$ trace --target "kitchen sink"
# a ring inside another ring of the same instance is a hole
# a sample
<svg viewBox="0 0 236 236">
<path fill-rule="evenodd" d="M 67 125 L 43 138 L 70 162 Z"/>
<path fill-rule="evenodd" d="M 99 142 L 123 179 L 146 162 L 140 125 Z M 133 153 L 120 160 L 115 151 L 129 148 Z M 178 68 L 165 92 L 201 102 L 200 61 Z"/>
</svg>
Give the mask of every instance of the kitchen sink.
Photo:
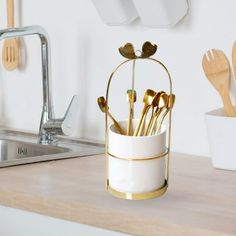
<svg viewBox="0 0 236 236">
<path fill-rule="evenodd" d="M 81 139 L 72 139 L 59 136 L 57 146 L 49 145 L 43 145 L 37 143 L 38 137 L 36 134 L 32 134 L 21 132 L 9 130 L 0 130 L 0 167 L 3 167 L 16 165 L 27 164 L 37 162 L 69 158 L 77 157 L 81 157 L 104 153 L 104 144 L 98 142 Z"/>
<path fill-rule="evenodd" d="M 16 141 L 5 139 L 1 139 L 0 142 L 0 159 L 1 161 L 5 161 L 30 157 L 48 155 L 62 153 L 68 152 L 69 150 L 70 149 L 64 148 L 49 146 L 47 146 L 36 144 L 18 141 Z"/>
</svg>

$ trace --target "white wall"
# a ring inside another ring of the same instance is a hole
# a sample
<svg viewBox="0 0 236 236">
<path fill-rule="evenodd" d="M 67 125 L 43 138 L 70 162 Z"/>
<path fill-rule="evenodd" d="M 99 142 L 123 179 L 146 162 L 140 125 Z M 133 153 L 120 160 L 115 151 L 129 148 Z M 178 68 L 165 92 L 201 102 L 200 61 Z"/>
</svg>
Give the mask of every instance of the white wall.
<svg viewBox="0 0 236 236">
<path fill-rule="evenodd" d="M 195 154 L 208 155 L 208 147 L 204 119 L 204 113 L 222 105 L 219 97 L 204 77 L 201 66 L 201 59 L 204 52 L 210 48 L 221 48 L 230 56 L 233 43 L 236 37 L 235 25 L 236 19 L 236 2 L 232 0 L 190 0 L 190 11 L 188 17 L 176 27 L 172 29 L 152 29 L 143 27 L 139 20 L 128 26 L 114 27 L 107 26 L 102 23 L 90 0 L 69 0 L 65 1 L 49 0 L 34 1 L 30 0 L 15 0 L 21 11 L 21 25 L 27 25 L 40 24 L 48 31 L 51 38 L 52 48 L 53 95 L 56 115 L 62 116 L 73 94 L 77 93 L 81 96 L 80 116 L 78 120 L 78 127 L 73 135 L 91 137 L 97 139 L 103 139 L 104 133 L 104 117 L 97 108 L 96 99 L 99 95 L 104 95 L 106 82 L 111 71 L 123 59 L 117 52 L 117 48 L 127 42 L 132 42 L 139 48 L 145 40 L 149 40 L 159 45 L 157 56 L 167 65 L 173 77 L 174 89 L 177 99 L 174 110 L 172 150 L 182 152 Z M 27 52 L 27 64 L 25 69 L 8 73 L 1 66 L 0 73 L 0 98 L 1 124 L 20 129 L 38 131 L 41 109 L 41 71 L 38 41 L 35 37 L 24 38 Z M 5 0 L 0 0 L 0 28 L 5 28 L 6 24 L 5 17 Z M 123 109 L 118 102 L 110 108 L 117 113 Z M 146 88 L 146 79 L 142 79 L 142 86 Z M 121 82 L 117 87 L 123 87 Z"/>
</svg>

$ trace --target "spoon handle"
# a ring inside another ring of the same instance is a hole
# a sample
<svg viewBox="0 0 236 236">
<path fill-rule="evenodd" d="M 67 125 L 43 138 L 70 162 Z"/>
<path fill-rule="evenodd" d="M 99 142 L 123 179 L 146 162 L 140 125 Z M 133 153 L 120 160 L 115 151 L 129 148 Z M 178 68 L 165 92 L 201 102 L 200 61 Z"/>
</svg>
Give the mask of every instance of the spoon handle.
<svg viewBox="0 0 236 236">
<path fill-rule="evenodd" d="M 158 109 L 158 111 L 154 113 L 154 114 L 151 125 L 150 124 L 149 130 L 148 130 L 146 135 L 148 135 L 148 136 L 152 134 L 154 130 L 157 120 L 162 111 L 162 109 Z"/>
<path fill-rule="evenodd" d="M 125 135 L 125 131 L 123 130 L 119 124 L 111 114 L 110 112 L 107 112 L 108 116 L 110 117 L 113 122 L 116 129 L 120 134 Z"/>
<path fill-rule="evenodd" d="M 131 100 L 129 103 L 129 115 L 127 125 L 127 134 L 128 136 L 132 135 L 132 121 L 134 116 L 134 112 L 133 103 Z"/>
<path fill-rule="evenodd" d="M 160 121 L 157 125 L 155 132 L 155 135 L 159 133 L 161 127 L 164 119 L 168 113 L 170 109 L 167 109 L 164 113 Z"/>
<path fill-rule="evenodd" d="M 155 114 L 153 106 L 152 109 L 151 117 L 148 124 L 144 134 L 144 136 L 147 136 L 153 122 L 154 116 Z"/>
<path fill-rule="evenodd" d="M 140 120 L 136 128 L 133 136 L 141 136 L 141 135 L 143 128 L 144 122 L 147 114 L 150 107 L 151 106 L 144 106 Z"/>
<path fill-rule="evenodd" d="M 14 0 L 7 0 L 7 27 L 10 28 L 14 27 Z"/>
<path fill-rule="evenodd" d="M 232 103 L 228 92 L 223 92 L 225 93 L 221 93 L 221 97 L 223 102 L 224 108 L 225 113 L 229 116 L 234 117 L 236 116 L 236 110 L 234 108 Z"/>
</svg>

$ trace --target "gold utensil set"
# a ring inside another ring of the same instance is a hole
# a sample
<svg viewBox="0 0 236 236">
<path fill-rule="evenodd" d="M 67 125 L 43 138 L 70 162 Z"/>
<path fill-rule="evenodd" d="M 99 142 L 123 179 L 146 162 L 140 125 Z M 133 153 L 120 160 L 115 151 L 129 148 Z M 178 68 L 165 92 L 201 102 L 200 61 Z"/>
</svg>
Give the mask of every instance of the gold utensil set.
<svg viewBox="0 0 236 236">
<path fill-rule="evenodd" d="M 97 100 L 99 106 L 102 112 L 106 112 L 112 121 L 116 130 L 119 134 L 131 136 L 147 136 L 154 135 L 159 133 L 164 119 L 170 110 L 173 108 L 175 100 L 175 95 L 173 94 L 169 95 L 163 91 L 157 92 L 151 89 L 147 89 L 144 95 L 143 100 L 143 108 L 137 126 L 133 132 L 132 127 L 134 116 L 134 104 L 137 99 L 137 95 L 135 90 L 131 89 L 127 91 L 127 100 L 129 103 L 129 111 L 127 124 L 127 128 L 125 131 L 119 124 L 109 111 L 109 108 L 106 101 L 104 97 L 99 97 Z M 151 111 L 151 115 L 149 120 L 147 120 L 147 116 L 150 109 Z M 147 125 L 144 124 L 148 121 Z"/>
<path fill-rule="evenodd" d="M 210 82 L 215 88 L 218 92 L 222 100 L 224 108 L 226 115 L 232 117 L 236 117 L 236 109 L 233 104 L 230 97 L 229 93 L 230 79 L 230 70 L 231 72 L 230 64 L 226 56 L 223 51 L 214 49 L 213 49 L 206 51 L 208 52 L 204 54 L 202 61 L 202 66 L 205 74 L 207 78 Z M 236 78 L 236 41 L 233 46 L 232 53 L 232 61 L 235 80 Z"/>
<path fill-rule="evenodd" d="M 135 64 L 136 60 L 148 60 L 156 63 L 162 66 L 168 75 L 170 83 L 170 91 L 172 91 L 172 85 L 169 71 L 167 69 L 161 62 L 151 57 L 156 53 L 158 46 L 148 41 L 143 44 L 141 52 L 140 50 L 135 51 L 134 47 L 131 43 L 127 43 L 123 46 L 119 48 L 120 54 L 128 60 L 120 64 L 111 75 L 109 81 L 111 81 L 112 77 L 119 67 L 128 62 L 132 61 L 132 84 L 131 89 L 127 90 L 127 101 L 129 105 L 129 110 L 127 123 L 126 127 L 122 127 L 118 121 L 111 114 L 108 107 L 106 99 L 103 97 L 99 97 L 97 100 L 99 106 L 102 112 L 106 113 L 108 117 L 112 120 L 116 132 L 122 135 L 133 136 L 149 136 L 158 134 L 160 132 L 162 124 L 166 116 L 173 107 L 175 102 L 175 95 L 171 93 L 169 95 L 163 91 L 157 92 L 151 89 L 147 89 L 144 94 L 143 99 L 143 108 L 139 120 L 134 119 L 134 104 L 137 99 L 137 94 L 134 88 L 135 80 Z M 150 110 L 152 111 L 148 119 L 147 117 Z M 108 84 L 108 89 L 109 91 L 110 82 Z M 140 52 L 137 56 L 136 52 Z"/>
</svg>

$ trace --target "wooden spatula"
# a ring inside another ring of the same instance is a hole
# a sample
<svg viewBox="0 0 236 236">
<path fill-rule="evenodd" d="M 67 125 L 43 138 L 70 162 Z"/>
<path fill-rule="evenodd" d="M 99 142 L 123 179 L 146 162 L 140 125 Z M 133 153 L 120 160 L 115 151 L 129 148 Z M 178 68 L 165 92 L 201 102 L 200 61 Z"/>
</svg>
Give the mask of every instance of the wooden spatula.
<svg viewBox="0 0 236 236">
<path fill-rule="evenodd" d="M 236 42 L 235 40 L 232 50 L 232 61 L 233 67 L 234 77 L 236 80 Z"/>
<path fill-rule="evenodd" d="M 205 75 L 221 96 L 224 106 L 225 113 L 229 116 L 233 116 L 232 117 L 236 116 L 236 112 L 232 104 L 229 94 L 230 71 L 230 65 L 227 58 L 224 53 L 224 52 L 220 50 L 212 49 L 207 52 L 203 57 L 202 64 Z"/>
<path fill-rule="evenodd" d="M 19 47 L 18 42 L 16 38 L 12 38 L 10 39 L 6 39 L 3 44 L 2 57 L 3 64 L 6 70 L 12 71 L 13 70 L 17 68 L 19 63 Z M 8 28 L 13 28 L 14 26 L 14 0 L 7 0 L 7 24 Z"/>
</svg>

